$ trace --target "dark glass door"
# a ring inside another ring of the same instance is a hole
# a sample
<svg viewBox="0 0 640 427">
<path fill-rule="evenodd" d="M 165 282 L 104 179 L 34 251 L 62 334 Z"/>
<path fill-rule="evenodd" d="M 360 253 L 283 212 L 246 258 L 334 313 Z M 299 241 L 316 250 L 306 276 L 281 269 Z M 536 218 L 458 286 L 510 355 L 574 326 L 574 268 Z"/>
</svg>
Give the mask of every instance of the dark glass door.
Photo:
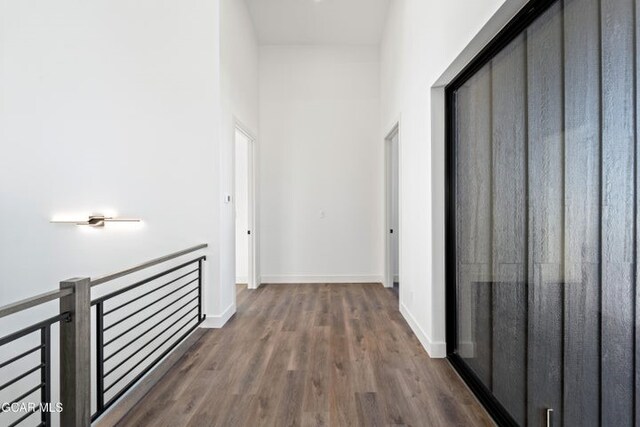
<svg viewBox="0 0 640 427">
<path fill-rule="evenodd" d="M 636 299 L 638 215 L 637 143 L 638 121 L 637 7 L 634 0 L 561 0 L 553 2 L 534 2 L 536 16 L 519 16 L 520 23 L 494 41 L 494 49 L 480 58 L 448 88 L 449 139 L 449 161 L 448 308 L 452 312 L 450 358 L 486 402 L 493 402 L 492 411 L 505 411 L 504 421 L 533 426 L 546 425 L 548 416 L 554 425 L 577 426 L 601 425 L 630 426 L 640 423 L 636 364 L 638 311 Z"/>
</svg>

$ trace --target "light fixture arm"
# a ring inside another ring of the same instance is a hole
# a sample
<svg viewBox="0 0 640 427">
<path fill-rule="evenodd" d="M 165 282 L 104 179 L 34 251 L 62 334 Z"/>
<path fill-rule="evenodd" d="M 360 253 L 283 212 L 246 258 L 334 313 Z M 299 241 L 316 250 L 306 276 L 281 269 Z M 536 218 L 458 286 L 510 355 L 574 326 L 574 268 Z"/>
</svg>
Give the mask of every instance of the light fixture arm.
<svg viewBox="0 0 640 427">
<path fill-rule="evenodd" d="M 142 219 L 134 218 L 125 218 L 107 217 L 103 215 L 95 214 L 97 215 L 91 215 L 85 220 L 51 220 L 50 223 L 55 223 L 74 224 L 79 226 L 104 227 L 106 222 L 140 222 Z"/>
</svg>

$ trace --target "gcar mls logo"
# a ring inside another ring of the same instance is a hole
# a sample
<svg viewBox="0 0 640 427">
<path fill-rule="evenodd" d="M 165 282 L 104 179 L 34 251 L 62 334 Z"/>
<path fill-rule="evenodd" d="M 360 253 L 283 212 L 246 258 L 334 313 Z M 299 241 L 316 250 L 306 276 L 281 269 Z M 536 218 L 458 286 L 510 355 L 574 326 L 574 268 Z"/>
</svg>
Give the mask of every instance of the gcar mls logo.
<svg viewBox="0 0 640 427">
<path fill-rule="evenodd" d="M 38 409 L 44 413 L 61 413 L 63 410 L 63 404 L 58 402 L 59 403 L 44 403 L 24 402 L 20 402 L 12 403 L 4 402 L 0 407 L 2 412 L 23 413 L 32 412 Z"/>
</svg>

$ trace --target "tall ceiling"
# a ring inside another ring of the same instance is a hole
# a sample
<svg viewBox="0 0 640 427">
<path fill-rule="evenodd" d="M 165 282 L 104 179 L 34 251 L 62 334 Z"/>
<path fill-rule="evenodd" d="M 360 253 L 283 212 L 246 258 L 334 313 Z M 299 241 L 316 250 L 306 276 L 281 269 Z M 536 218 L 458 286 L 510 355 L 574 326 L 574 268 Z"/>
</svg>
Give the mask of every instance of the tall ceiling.
<svg viewBox="0 0 640 427">
<path fill-rule="evenodd" d="M 260 45 L 302 45 L 325 44 L 376 44 L 380 42 L 389 0 L 245 0 L 251 14 Z"/>
</svg>

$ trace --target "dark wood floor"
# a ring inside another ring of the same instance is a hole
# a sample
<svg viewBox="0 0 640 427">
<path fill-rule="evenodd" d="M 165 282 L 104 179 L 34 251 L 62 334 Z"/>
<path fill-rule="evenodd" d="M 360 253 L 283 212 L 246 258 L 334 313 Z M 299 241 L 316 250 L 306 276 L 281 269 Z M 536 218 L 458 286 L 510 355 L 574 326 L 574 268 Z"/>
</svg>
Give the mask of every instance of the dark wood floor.
<svg viewBox="0 0 640 427">
<path fill-rule="evenodd" d="M 239 286 L 238 312 L 224 328 L 208 332 L 121 422 L 123 426 L 332 426 L 373 426 L 400 425 L 423 426 L 459 426 L 492 425 L 491 421 L 445 360 L 429 358 L 398 311 L 397 295 L 379 285 L 266 285 L 253 292 Z"/>
</svg>

